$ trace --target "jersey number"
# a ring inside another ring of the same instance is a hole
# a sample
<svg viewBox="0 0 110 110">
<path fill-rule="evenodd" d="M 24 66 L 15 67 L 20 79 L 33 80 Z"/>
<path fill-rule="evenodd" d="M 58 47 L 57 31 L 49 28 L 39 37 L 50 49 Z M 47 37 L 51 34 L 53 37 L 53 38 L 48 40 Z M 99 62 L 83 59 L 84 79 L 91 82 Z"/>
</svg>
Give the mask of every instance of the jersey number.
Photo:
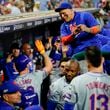
<svg viewBox="0 0 110 110">
<path fill-rule="evenodd" d="M 95 96 L 97 95 L 93 94 L 90 96 L 90 106 L 91 104 L 90 110 L 108 110 L 108 108 L 109 98 L 105 95 L 99 94 L 101 95 Z M 100 106 L 101 104 L 100 108 L 98 108 L 96 103 L 97 101 L 100 102 Z"/>
</svg>

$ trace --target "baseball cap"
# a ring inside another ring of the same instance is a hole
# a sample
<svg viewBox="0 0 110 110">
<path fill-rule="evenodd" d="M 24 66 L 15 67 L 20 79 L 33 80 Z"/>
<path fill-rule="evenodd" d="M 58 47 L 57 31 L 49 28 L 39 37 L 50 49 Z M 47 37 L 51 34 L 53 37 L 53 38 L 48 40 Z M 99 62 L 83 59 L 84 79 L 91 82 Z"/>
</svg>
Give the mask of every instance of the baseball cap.
<svg viewBox="0 0 110 110">
<path fill-rule="evenodd" d="M 1 84 L 3 85 L 0 85 L 0 94 L 9 94 L 14 93 L 18 91 L 20 91 L 20 87 L 13 81 L 9 80 L 11 81 L 6 81 Z"/>
<path fill-rule="evenodd" d="M 18 71 L 19 72 L 23 71 L 27 66 L 27 63 L 28 65 L 31 61 L 31 60 L 28 56 L 24 55 L 20 55 L 20 56 L 16 58 L 15 63 L 16 68 Z"/>
<path fill-rule="evenodd" d="M 52 39 L 51 44 L 52 42 L 52 46 L 55 42 L 60 42 L 60 37 L 58 36 L 54 36 Z"/>
<path fill-rule="evenodd" d="M 72 9 L 72 5 L 70 3 L 66 2 L 62 2 L 55 10 L 55 12 L 59 12 L 64 9 Z"/>
<path fill-rule="evenodd" d="M 13 43 L 10 47 L 10 51 L 12 51 L 14 49 L 20 49 L 20 47 L 18 43 Z"/>
<path fill-rule="evenodd" d="M 34 106 L 31 106 L 25 109 L 26 110 L 42 110 L 40 106 L 36 105 L 32 105 Z"/>
</svg>

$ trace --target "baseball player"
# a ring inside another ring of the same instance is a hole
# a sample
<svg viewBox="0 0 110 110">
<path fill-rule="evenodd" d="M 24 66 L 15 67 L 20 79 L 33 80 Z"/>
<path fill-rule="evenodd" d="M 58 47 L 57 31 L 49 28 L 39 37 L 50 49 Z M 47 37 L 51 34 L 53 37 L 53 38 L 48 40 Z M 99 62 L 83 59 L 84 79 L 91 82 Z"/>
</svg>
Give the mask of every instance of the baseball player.
<svg viewBox="0 0 110 110">
<path fill-rule="evenodd" d="M 0 85 L 0 96 L 1 94 L 0 103 L 0 110 L 19 110 L 14 108 L 16 108 L 15 105 L 16 103 L 20 103 L 21 101 L 21 96 L 20 89 L 14 82 L 10 80 L 11 81 L 7 81 L 1 84 L 3 85 Z"/>
<path fill-rule="evenodd" d="M 80 70 L 79 63 L 75 60 L 69 60 L 66 64 L 64 68 L 65 68 L 65 72 L 64 76 L 60 78 L 54 82 L 50 85 L 50 88 L 48 96 L 48 108 L 46 109 L 51 110 L 63 110 L 64 108 L 63 109 L 64 104 L 63 95 L 63 90 L 64 90 L 66 86 L 68 86 L 73 78 L 78 75 L 78 74 Z"/>
<path fill-rule="evenodd" d="M 98 34 L 101 30 L 100 26 L 97 21 L 91 13 L 85 12 L 76 12 L 72 9 L 72 5 L 66 2 L 62 2 L 58 7 L 58 8 L 55 9 L 56 12 L 60 12 L 59 13 L 61 17 L 61 18 L 64 22 L 61 26 L 60 31 L 61 37 L 63 44 L 68 45 L 66 44 L 71 44 L 73 48 L 74 54 L 84 50 L 87 47 L 93 45 L 97 46 L 101 48 L 104 45 L 109 41 L 110 41 L 110 38 L 107 36 L 101 35 L 103 34 Z"/>
<path fill-rule="evenodd" d="M 87 68 L 88 66 L 88 72 L 79 76 L 74 78 L 71 83 L 66 89 L 65 97 L 64 98 L 66 102 L 65 106 L 65 110 L 73 110 L 72 106 L 73 108 L 74 106 L 74 110 L 109 110 L 110 108 L 110 76 L 106 75 L 108 74 L 103 73 L 103 66 L 104 58 L 102 56 L 100 51 L 98 47 L 94 46 L 90 46 L 89 48 L 88 46 L 85 52 L 86 54 Z"/>
<path fill-rule="evenodd" d="M 58 68 L 53 69 L 52 73 L 51 71 L 50 79 L 51 83 L 57 80 L 63 76 L 64 76 L 65 72 L 65 66 L 68 60 L 69 62 L 70 58 L 62 58 L 59 63 L 59 64 Z"/>
<path fill-rule="evenodd" d="M 44 58 L 45 68 L 44 66 L 43 70 L 37 70 L 36 72 L 30 73 L 29 74 L 29 69 L 28 67 L 31 60 L 29 59 L 30 58 L 24 55 L 22 55 L 16 60 L 15 65 L 20 74 L 20 76 L 18 76 L 15 80 L 15 81 L 21 88 L 25 90 L 29 90 L 33 91 L 34 94 L 30 96 L 28 98 L 27 94 L 25 98 L 26 99 L 34 98 L 36 96 L 35 94 L 38 94 L 38 98 L 40 103 L 40 95 L 41 85 L 43 81 L 43 79 L 47 77 L 49 74 L 52 68 L 52 64 L 48 56 L 48 55 L 45 54 L 45 51 L 41 41 L 37 40 L 36 39 L 35 44 L 39 52 L 41 53 Z M 27 99 L 27 103 L 29 103 L 25 105 L 28 105 L 24 107 L 24 108 L 28 106 L 33 105 L 33 101 L 35 100 L 28 101 Z M 37 102 L 36 104 L 38 104 Z M 35 106 L 35 103 L 34 104 Z"/>
<path fill-rule="evenodd" d="M 10 52 L 8 56 L 7 54 L 7 57 L 0 60 L 0 67 L 3 71 L 4 75 L 4 81 L 8 80 L 12 80 L 13 79 L 14 80 L 18 75 L 19 77 L 19 74 L 14 67 L 14 63 L 16 58 L 20 55 L 20 48 L 18 43 L 14 43 L 12 44 L 11 44 L 10 48 Z"/>
</svg>

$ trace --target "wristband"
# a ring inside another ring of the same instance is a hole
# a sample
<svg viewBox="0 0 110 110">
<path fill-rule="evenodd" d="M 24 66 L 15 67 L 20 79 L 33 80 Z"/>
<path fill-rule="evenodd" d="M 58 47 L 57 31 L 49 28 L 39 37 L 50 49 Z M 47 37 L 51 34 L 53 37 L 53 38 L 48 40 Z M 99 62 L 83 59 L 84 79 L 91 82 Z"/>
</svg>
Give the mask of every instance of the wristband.
<svg viewBox="0 0 110 110">
<path fill-rule="evenodd" d="M 99 31 L 98 27 L 94 26 L 95 27 L 90 28 L 90 33 L 95 34 L 97 34 Z"/>
</svg>

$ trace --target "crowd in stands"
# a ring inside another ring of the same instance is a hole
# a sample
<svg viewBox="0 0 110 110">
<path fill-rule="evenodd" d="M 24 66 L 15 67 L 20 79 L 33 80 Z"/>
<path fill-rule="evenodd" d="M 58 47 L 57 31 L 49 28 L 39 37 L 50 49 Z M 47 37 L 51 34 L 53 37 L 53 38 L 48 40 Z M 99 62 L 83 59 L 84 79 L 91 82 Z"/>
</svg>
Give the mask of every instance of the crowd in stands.
<svg viewBox="0 0 110 110">
<path fill-rule="evenodd" d="M 9 52 L 4 56 L 0 60 L 0 110 L 73 110 L 74 105 L 75 103 L 75 110 L 88 110 L 89 107 L 89 101 L 92 103 L 94 99 L 94 95 L 98 95 L 97 97 L 99 102 L 96 107 L 96 109 L 102 109 L 106 106 L 105 110 L 109 110 L 110 84 L 109 78 L 110 72 L 110 55 L 109 57 L 110 51 L 110 27 L 100 27 L 100 25 L 94 17 L 93 15 L 87 12 L 74 12 L 71 5 L 66 2 L 62 2 L 57 9 L 54 0 L 51 4 L 47 1 L 48 7 L 49 5 L 48 9 L 55 9 L 55 11 L 59 13 L 64 22 L 61 27 L 60 36 L 49 37 L 44 40 L 42 39 L 35 39 L 33 48 L 27 41 L 21 45 L 17 42 L 11 44 L 10 47 Z M 10 2 L 4 5 L 9 7 L 5 7 L 7 11 L 4 12 L 4 6 L 0 4 L 0 8 L 3 9 L 2 14 L 13 13 L 29 12 L 33 12 L 34 2 L 36 1 L 30 2 L 29 0 L 23 1 L 20 0 L 13 2 L 13 0 L 10 0 Z M 97 92 L 90 97 L 89 97 L 90 93 L 95 93 L 93 92 Z M 85 18 L 79 18 L 80 14 Z M 82 64 L 81 60 L 85 60 Z M 105 103 L 102 102 L 104 98 Z M 98 93 L 100 93 L 100 97 L 99 97 Z M 79 88 L 82 84 L 81 89 Z M 68 2 L 73 2 L 72 0 Z M 74 16 L 76 18 L 73 20 Z M 88 102 L 88 97 L 90 99 Z M 94 104 L 90 107 L 92 108 Z M 17 3 L 15 6 L 15 2 Z M 25 4 L 29 4 L 26 6 Z"/>
<path fill-rule="evenodd" d="M 101 13 L 105 13 L 105 14 L 109 12 L 110 8 L 110 1 L 108 0 L 102 0 L 98 1 L 98 0 L 94 2 L 93 0 L 1 0 L 0 3 L 0 13 L 1 15 L 12 14 L 17 14 L 27 12 L 35 12 L 39 11 L 54 10 L 60 3 L 64 1 L 68 2 L 72 4 L 74 8 L 92 8 L 94 7 L 103 9 L 103 11 L 106 11 Z"/>
</svg>

